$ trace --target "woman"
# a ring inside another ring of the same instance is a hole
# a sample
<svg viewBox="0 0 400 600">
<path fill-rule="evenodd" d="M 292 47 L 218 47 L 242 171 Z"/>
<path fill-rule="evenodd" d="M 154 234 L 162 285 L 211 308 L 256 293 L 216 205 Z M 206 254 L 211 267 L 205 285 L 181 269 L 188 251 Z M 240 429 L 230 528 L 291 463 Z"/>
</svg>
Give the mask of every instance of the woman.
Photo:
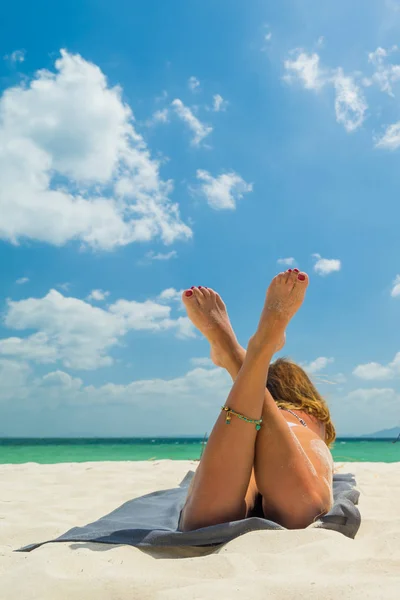
<svg viewBox="0 0 400 600">
<path fill-rule="evenodd" d="M 239 345 L 229 320 L 225 305 L 219 295 L 209 288 L 195 287 L 183 292 L 183 299 L 189 318 L 210 342 L 212 362 L 230 372 L 234 383 L 224 406 L 215 424 L 192 482 L 180 521 L 180 530 L 187 531 L 224 522 L 242 519 L 253 514 L 257 505 L 261 502 L 264 517 L 292 529 L 307 527 L 319 516 L 329 511 L 332 505 L 332 485 L 333 461 L 328 446 L 335 438 L 335 431 L 331 422 L 328 408 L 304 371 L 299 366 L 281 359 L 270 365 L 273 355 L 284 346 L 286 327 L 303 302 L 308 284 L 308 276 L 296 269 L 281 273 L 271 281 L 257 330 L 248 343 L 247 352 Z"/>
</svg>

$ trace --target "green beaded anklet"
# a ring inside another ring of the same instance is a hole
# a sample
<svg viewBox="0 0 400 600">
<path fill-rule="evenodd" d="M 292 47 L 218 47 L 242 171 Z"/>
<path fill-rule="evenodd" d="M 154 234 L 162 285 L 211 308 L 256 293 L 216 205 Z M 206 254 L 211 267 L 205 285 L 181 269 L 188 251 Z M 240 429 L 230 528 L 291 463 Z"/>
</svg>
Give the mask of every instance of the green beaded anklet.
<svg viewBox="0 0 400 600">
<path fill-rule="evenodd" d="M 233 410 L 227 406 L 221 406 L 222 410 L 226 412 L 226 424 L 230 424 L 232 415 L 236 416 L 240 419 L 245 421 L 246 422 L 250 423 L 255 424 L 257 432 L 261 429 L 262 419 L 262 418 L 257 420 L 255 419 L 251 419 Z"/>
</svg>

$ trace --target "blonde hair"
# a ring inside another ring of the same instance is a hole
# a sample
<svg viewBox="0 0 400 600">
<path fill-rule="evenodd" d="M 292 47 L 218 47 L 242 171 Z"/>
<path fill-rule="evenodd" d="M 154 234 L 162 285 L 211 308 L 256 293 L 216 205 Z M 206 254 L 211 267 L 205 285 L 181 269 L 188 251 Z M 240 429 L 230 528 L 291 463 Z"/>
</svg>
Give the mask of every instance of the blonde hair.
<svg viewBox="0 0 400 600">
<path fill-rule="evenodd" d="M 325 425 L 325 442 L 329 447 L 333 443 L 336 437 L 336 432 L 332 422 L 328 406 L 313 384 L 304 370 L 295 363 L 285 358 L 280 358 L 270 365 L 268 375 L 266 386 L 279 407 L 295 410 L 301 410 L 313 416 Z"/>
</svg>

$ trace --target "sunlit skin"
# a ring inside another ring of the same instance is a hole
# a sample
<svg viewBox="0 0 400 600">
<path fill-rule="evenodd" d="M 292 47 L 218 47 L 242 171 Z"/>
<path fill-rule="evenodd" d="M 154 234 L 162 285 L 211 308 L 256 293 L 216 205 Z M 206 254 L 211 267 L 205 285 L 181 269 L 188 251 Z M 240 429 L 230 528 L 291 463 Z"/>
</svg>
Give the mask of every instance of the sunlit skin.
<svg viewBox="0 0 400 600">
<path fill-rule="evenodd" d="M 256 426 L 233 416 L 228 427 L 225 421 L 226 413 L 222 410 L 216 421 L 193 480 L 181 518 L 180 526 L 184 531 L 228 521 L 241 519 L 251 514 L 256 499 L 261 495 L 264 515 L 288 528 L 304 528 L 330 509 L 332 502 L 332 481 L 333 461 L 325 441 L 325 426 L 304 411 L 295 411 L 306 423 L 308 427 L 303 427 L 292 413 L 280 410 L 265 385 L 272 356 L 284 346 L 286 326 L 302 305 L 309 282 L 307 274 L 290 270 L 275 276 L 267 290 L 265 302 L 256 332 L 249 341 L 247 352 L 238 342 L 229 319 L 226 307 L 219 294 L 209 288 L 198 286 L 185 291 L 182 297 L 188 316 L 196 327 L 209 340 L 213 364 L 228 370 L 234 382 L 225 404 L 237 412 L 251 419 L 263 419 L 261 429 L 257 431 Z"/>
</svg>

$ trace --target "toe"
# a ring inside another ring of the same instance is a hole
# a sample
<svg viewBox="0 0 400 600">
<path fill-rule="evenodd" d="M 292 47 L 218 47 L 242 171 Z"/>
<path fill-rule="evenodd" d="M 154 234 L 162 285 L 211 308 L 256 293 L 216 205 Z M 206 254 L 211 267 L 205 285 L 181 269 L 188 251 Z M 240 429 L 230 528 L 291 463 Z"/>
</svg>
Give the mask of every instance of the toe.
<svg viewBox="0 0 400 600">
<path fill-rule="evenodd" d="M 286 283 L 294 285 L 297 279 L 297 277 L 298 273 L 295 272 L 291 269 L 289 269 L 286 273 Z"/>
<path fill-rule="evenodd" d="M 186 289 L 182 294 L 181 298 L 184 303 L 186 302 L 190 302 L 190 300 L 192 300 L 194 296 L 193 289 Z"/>
<path fill-rule="evenodd" d="M 192 289 L 194 296 L 197 300 L 198 302 L 202 302 L 205 300 L 205 296 L 202 292 L 202 288 L 197 287 L 193 287 Z"/>
<path fill-rule="evenodd" d="M 287 278 L 287 274 L 286 272 L 282 272 L 277 275 L 276 276 L 274 279 L 277 283 L 285 283 Z"/>
<path fill-rule="evenodd" d="M 299 272 L 297 275 L 297 283 L 298 283 L 304 286 L 307 286 L 309 282 L 309 279 L 307 273 L 303 272 Z"/>
<path fill-rule="evenodd" d="M 210 295 L 209 289 L 203 286 L 199 286 L 198 288 L 200 292 L 201 292 L 204 297 L 210 297 L 211 293 Z"/>
</svg>

